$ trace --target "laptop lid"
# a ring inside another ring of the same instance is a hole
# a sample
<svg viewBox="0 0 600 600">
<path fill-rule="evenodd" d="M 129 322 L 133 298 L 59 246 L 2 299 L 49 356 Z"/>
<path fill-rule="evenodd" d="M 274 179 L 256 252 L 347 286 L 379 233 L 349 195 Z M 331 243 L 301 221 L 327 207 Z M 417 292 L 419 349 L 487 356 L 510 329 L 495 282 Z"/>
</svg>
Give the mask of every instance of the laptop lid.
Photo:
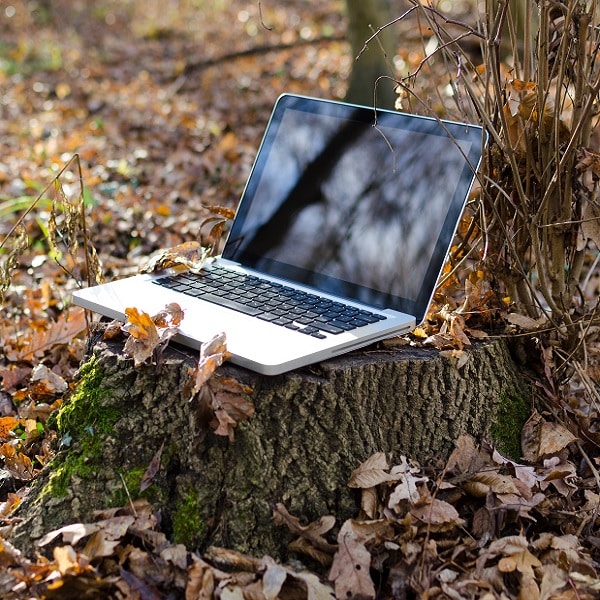
<svg viewBox="0 0 600 600">
<path fill-rule="evenodd" d="M 278 99 L 244 191 L 222 257 L 262 272 L 380 308 L 389 308 L 415 316 L 417 324 L 423 320 L 478 167 L 484 145 L 483 130 L 477 126 L 293 95 L 283 95 Z"/>
</svg>

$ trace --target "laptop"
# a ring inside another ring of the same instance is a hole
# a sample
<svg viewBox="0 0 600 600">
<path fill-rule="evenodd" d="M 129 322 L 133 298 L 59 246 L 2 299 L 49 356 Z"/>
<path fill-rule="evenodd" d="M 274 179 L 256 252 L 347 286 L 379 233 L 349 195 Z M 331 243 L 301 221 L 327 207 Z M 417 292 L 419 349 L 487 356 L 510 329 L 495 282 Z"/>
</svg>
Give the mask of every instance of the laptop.
<svg viewBox="0 0 600 600">
<path fill-rule="evenodd" d="M 73 303 L 117 320 L 125 320 L 125 309 L 132 306 L 153 316 L 174 301 L 185 311 L 175 340 L 195 349 L 224 331 L 231 362 L 265 375 L 276 375 L 323 360 L 414 329 L 424 319 L 481 159 L 486 136 L 479 126 L 295 95 L 285 94 L 277 100 L 220 257 L 200 272 L 142 274 L 74 292 Z"/>
</svg>

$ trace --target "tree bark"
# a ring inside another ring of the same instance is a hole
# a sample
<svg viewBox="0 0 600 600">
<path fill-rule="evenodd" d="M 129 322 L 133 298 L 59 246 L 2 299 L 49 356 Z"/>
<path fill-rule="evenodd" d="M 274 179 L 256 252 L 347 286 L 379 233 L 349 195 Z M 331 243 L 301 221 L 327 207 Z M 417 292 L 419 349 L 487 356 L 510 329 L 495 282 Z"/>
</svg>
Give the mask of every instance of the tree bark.
<svg viewBox="0 0 600 600">
<path fill-rule="evenodd" d="M 15 528 L 11 541 L 27 552 L 38 537 L 64 524 L 89 520 L 94 510 L 125 505 L 130 497 L 147 496 L 161 513 L 165 529 L 180 541 L 197 548 L 217 545 L 259 555 L 266 554 L 285 558 L 289 533 L 272 525 L 271 505 L 281 501 L 291 513 L 309 521 L 330 513 L 343 520 L 357 513 L 357 494 L 346 486 L 351 472 L 371 455 L 382 450 L 394 458 L 404 455 L 423 462 L 447 457 L 462 432 L 485 438 L 494 430 L 505 398 L 527 398 L 525 385 L 503 342 L 485 343 L 470 350 L 464 366 L 432 349 L 374 347 L 280 376 L 263 377 L 229 364 L 219 370 L 253 387 L 254 417 L 237 425 L 234 441 L 199 430 L 197 405 L 183 392 L 197 358 L 193 352 L 176 346 L 167 347 L 159 364 L 136 367 L 122 352 L 122 342 L 92 341 L 93 351 L 82 368 L 77 388 L 64 409 L 71 406 L 69 419 L 62 413 L 60 434 L 70 443 L 40 476 L 17 513 L 24 520 Z M 161 448 L 160 467 L 150 487 L 140 494 L 141 477 Z"/>
</svg>

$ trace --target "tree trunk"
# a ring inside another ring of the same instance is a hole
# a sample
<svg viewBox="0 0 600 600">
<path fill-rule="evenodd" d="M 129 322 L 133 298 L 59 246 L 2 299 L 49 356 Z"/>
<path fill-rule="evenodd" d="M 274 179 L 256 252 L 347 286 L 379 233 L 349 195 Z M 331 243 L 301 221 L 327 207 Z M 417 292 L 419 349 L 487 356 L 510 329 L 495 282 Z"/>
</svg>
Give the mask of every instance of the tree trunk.
<svg viewBox="0 0 600 600">
<path fill-rule="evenodd" d="M 184 392 L 197 357 L 194 352 L 174 346 L 166 348 L 159 365 L 136 366 L 122 352 L 122 342 L 91 341 L 94 350 L 82 367 L 76 390 L 56 417 L 65 448 L 41 475 L 18 511 L 24 521 L 13 531 L 12 542 L 27 551 L 34 540 L 63 524 L 89 519 L 95 509 L 125 505 L 129 499 L 145 495 L 161 512 L 166 532 L 192 549 L 219 545 L 258 555 L 267 554 L 284 558 L 289 534 L 273 525 L 270 505 L 281 501 L 292 514 L 311 520 L 330 513 L 343 520 L 357 513 L 357 495 L 346 486 L 351 472 L 373 453 L 383 451 L 396 458 L 402 454 L 422 462 L 447 457 L 460 433 L 487 437 L 503 423 L 499 415 L 527 405 L 525 387 L 503 342 L 486 343 L 469 350 L 467 363 L 458 368 L 455 360 L 432 349 L 374 347 L 280 376 L 266 378 L 228 364 L 218 371 L 253 387 L 254 416 L 236 427 L 234 440 L 201 431 L 198 402 Z M 148 489 L 140 493 L 142 477 L 161 448 L 160 467 Z M 505 442 L 518 437 L 520 428 L 505 426 Z"/>
<path fill-rule="evenodd" d="M 392 21 L 389 0 L 346 0 L 348 19 L 348 36 L 354 61 L 345 100 L 349 102 L 370 106 L 393 109 L 396 97 L 395 91 L 396 83 L 391 79 L 394 75 L 393 62 L 397 49 L 397 43 L 393 28 L 385 28 L 365 48 L 365 44 L 379 28 L 384 26 Z"/>
</svg>

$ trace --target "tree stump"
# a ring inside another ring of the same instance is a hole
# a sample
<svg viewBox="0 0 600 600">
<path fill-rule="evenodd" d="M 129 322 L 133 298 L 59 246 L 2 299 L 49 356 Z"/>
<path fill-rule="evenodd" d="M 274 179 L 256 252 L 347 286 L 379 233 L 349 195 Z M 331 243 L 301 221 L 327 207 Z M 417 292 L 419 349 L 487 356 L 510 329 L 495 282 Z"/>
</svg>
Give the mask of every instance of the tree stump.
<svg viewBox="0 0 600 600">
<path fill-rule="evenodd" d="M 253 388 L 254 417 L 236 426 L 234 440 L 199 431 L 197 406 L 184 391 L 190 377 L 189 368 L 197 362 L 197 352 L 173 345 L 166 349 L 158 365 L 134 366 L 133 361 L 122 353 L 122 342 L 92 341 L 75 390 L 57 418 L 64 448 L 38 479 L 17 513 L 24 520 L 14 530 L 11 541 L 23 550 L 31 550 L 33 542 L 47 532 L 68 523 L 89 520 L 94 510 L 126 504 L 131 497 L 146 496 L 162 514 L 164 530 L 190 549 L 218 545 L 248 553 L 285 558 L 290 533 L 273 525 L 271 505 L 280 501 L 293 514 L 309 521 L 330 513 L 343 520 L 357 513 L 358 493 L 347 486 L 350 473 L 373 453 L 383 451 L 397 460 L 401 454 L 422 462 L 447 457 L 458 437 L 465 432 L 488 439 L 503 423 L 502 416 L 528 404 L 526 388 L 505 344 L 499 340 L 469 348 L 467 362 L 458 369 L 456 360 L 435 350 L 404 346 L 389 350 L 380 345 L 277 377 L 260 376 L 229 364 L 218 369 Z M 155 456 L 161 460 L 149 488 L 140 493 L 140 484 Z M 505 438 L 518 436 L 519 429 L 505 423 Z"/>
</svg>

